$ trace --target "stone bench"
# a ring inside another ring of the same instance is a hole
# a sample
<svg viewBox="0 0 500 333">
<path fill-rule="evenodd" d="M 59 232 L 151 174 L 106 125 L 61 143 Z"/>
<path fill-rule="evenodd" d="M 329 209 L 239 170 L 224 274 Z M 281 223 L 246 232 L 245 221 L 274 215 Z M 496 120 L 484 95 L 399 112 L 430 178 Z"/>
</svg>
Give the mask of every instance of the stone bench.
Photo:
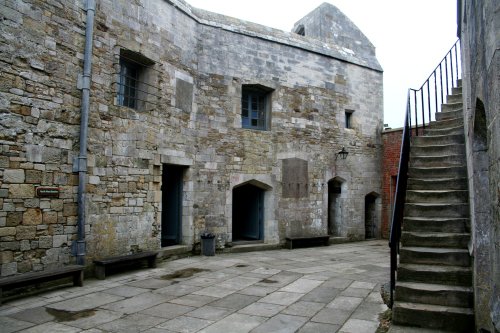
<svg viewBox="0 0 500 333">
<path fill-rule="evenodd" d="M 106 266 L 109 266 L 121 264 L 126 264 L 144 260 L 147 260 L 148 267 L 152 268 L 156 267 L 156 258 L 158 254 L 157 252 L 149 251 L 145 251 L 132 254 L 117 256 L 110 257 L 99 259 L 93 260 L 95 267 L 95 274 L 96 278 L 101 280 L 105 279 L 106 273 L 105 275 Z"/>
<path fill-rule="evenodd" d="M 319 245 L 328 246 L 330 237 L 327 235 L 325 236 L 321 236 L 299 237 L 286 237 L 286 247 L 289 249 L 300 247 L 318 246 Z"/>
<path fill-rule="evenodd" d="M 8 288 L 12 289 L 34 284 L 70 277 L 73 277 L 73 286 L 83 286 L 83 274 L 84 266 L 80 265 L 69 265 L 61 268 L 36 272 L 32 272 L 1 278 L 0 279 L 0 305 L 2 301 L 2 291 Z"/>
</svg>

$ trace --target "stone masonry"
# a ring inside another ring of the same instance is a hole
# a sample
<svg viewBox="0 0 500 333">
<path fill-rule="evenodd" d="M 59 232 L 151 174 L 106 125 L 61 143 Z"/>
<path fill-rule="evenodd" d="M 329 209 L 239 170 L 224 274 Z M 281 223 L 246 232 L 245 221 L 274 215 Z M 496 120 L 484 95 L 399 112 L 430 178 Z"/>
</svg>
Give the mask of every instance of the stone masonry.
<svg viewBox="0 0 500 333">
<path fill-rule="evenodd" d="M 263 192 L 262 242 L 279 245 L 288 236 L 326 235 L 328 231 L 328 181 L 342 179 L 344 204 L 339 236 L 354 240 L 365 239 L 365 196 L 376 197 L 376 231 L 380 235 L 382 92 L 382 70 L 375 57 L 374 47 L 352 23 L 348 24 L 338 39 L 321 40 L 315 33 L 316 25 L 306 25 L 305 37 L 193 8 L 181 0 L 98 0 L 94 27 L 85 212 L 86 253 L 88 262 L 93 258 L 161 247 L 164 187 L 162 175 L 166 165 L 183 166 L 180 243 L 191 249 L 199 243 L 200 233 L 206 230 L 217 234 L 217 247 L 222 248 L 233 241 L 233 191 L 248 183 Z M 73 172 L 73 160 L 79 153 L 81 91 L 78 87 L 78 75 L 82 73 L 85 38 L 85 1 L 29 0 L 7 0 L 0 4 L 0 251 L 1 276 L 60 266 L 74 261 L 72 248 L 77 232 L 77 195 L 78 175 Z M 264 87 L 269 94 L 268 124 L 265 130 L 242 128 L 242 90 L 247 86 Z M 124 53 L 143 63 L 140 79 L 138 108 L 131 108 L 120 105 L 119 96 L 121 59 Z M 307 166 L 299 195 L 283 195 L 283 165 L 292 158 Z M 333 6 L 325 4 L 303 19 L 312 23 L 319 14 L 322 18 L 319 27 L 348 19 Z M 40 196 L 39 187 L 59 190 L 56 196 Z M 344 161 L 335 155 L 344 145 L 349 154 Z M 350 115 L 350 125 L 346 126 L 346 112 Z"/>
</svg>

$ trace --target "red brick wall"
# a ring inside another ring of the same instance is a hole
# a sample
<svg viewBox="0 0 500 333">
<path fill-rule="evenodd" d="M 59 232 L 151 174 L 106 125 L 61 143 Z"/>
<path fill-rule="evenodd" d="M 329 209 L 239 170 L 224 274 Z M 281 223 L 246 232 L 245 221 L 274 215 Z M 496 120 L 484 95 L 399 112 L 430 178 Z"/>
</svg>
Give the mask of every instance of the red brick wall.
<svg viewBox="0 0 500 333">
<path fill-rule="evenodd" d="M 399 129 L 387 130 L 382 133 L 383 147 L 382 174 L 383 172 L 382 185 L 382 238 L 388 238 L 389 236 L 391 219 L 392 217 L 392 206 L 394 198 L 394 192 L 396 185 L 396 180 L 398 171 L 402 134 L 402 128 Z"/>
</svg>

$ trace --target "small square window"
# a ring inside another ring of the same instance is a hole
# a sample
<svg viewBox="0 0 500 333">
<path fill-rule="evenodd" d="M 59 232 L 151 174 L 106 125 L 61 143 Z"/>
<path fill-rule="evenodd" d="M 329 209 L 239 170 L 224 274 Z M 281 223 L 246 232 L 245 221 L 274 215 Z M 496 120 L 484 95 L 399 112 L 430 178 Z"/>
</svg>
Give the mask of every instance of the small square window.
<svg viewBox="0 0 500 333">
<path fill-rule="evenodd" d="M 243 86 L 242 93 L 242 109 L 241 113 L 242 121 L 242 127 L 249 129 L 266 130 L 269 128 L 270 116 L 271 95 L 269 90 L 254 86 Z"/>
<path fill-rule="evenodd" d="M 141 71 L 140 65 L 131 62 L 121 58 L 120 61 L 120 75 L 119 82 L 118 103 L 119 105 L 129 107 L 135 109 L 137 108 L 138 89 L 139 75 L 140 69 Z"/>
<path fill-rule="evenodd" d="M 345 128 L 351 129 L 352 127 L 352 117 L 353 111 L 349 110 L 345 111 Z"/>
<path fill-rule="evenodd" d="M 151 102 L 152 98 L 157 90 L 157 85 L 154 81 L 153 71 L 151 69 L 154 64 L 153 61 L 138 53 L 128 50 L 120 49 L 119 68 L 118 79 L 117 104 L 123 106 L 138 110 L 143 110 L 146 102 Z"/>
</svg>

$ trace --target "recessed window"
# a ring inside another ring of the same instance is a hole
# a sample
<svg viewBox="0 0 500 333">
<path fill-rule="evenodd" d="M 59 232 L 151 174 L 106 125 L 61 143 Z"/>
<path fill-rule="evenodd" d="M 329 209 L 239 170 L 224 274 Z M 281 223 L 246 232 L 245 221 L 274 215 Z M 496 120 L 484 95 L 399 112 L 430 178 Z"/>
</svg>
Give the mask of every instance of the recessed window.
<svg viewBox="0 0 500 333">
<path fill-rule="evenodd" d="M 352 128 L 352 116 L 354 111 L 350 110 L 346 110 L 345 113 L 345 128 L 349 128 L 348 129 Z"/>
<path fill-rule="evenodd" d="M 296 29 L 295 33 L 296 31 L 296 34 L 303 36 L 305 36 L 305 29 L 303 25 L 301 25 Z"/>
<path fill-rule="evenodd" d="M 129 107 L 135 109 L 137 108 L 138 91 L 139 73 L 141 69 L 139 65 L 126 60 L 122 58 L 120 60 L 120 76 L 118 98 L 118 105 Z"/>
<path fill-rule="evenodd" d="M 242 93 L 242 128 L 261 130 L 268 130 L 270 121 L 271 97 L 270 90 L 260 86 L 249 85 L 243 86 Z"/>
<path fill-rule="evenodd" d="M 122 49 L 120 53 L 118 83 L 117 104 L 123 106 L 138 110 L 142 110 L 145 103 L 148 102 L 157 90 L 156 86 L 153 81 L 153 73 L 152 66 L 154 62 L 140 54 L 132 51 Z"/>
</svg>

